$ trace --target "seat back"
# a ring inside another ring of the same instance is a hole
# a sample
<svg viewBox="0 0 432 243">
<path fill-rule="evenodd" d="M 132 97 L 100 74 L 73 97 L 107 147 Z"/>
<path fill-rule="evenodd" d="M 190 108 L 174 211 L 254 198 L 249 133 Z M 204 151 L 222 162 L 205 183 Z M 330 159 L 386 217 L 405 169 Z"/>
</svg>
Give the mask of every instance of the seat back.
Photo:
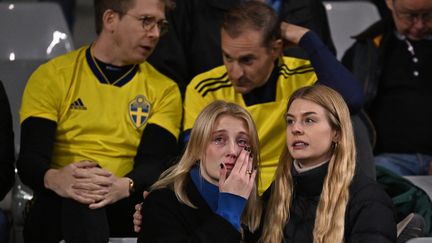
<svg viewBox="0 0 432 243">
<path fill-rule="evenodd" d="M 19 151 L 20 130 L 19 113 L 23 91 L 27 81 L 32 72 L 41 64 L 52 58 L 73 50 L 73 42 L 64 17 L 60 8 L 57 3 L 39 2 L 28 2 L 12 3 L 0 2 L 0 78 L 3 82 L 10 102 L 15 136 L 16 151 Z"/>
<path fill-rule="evenodd" d="M 16 152 L 19 152 L 20 136 L 20 125 L 19 112 L 23 92 L 28 79 L 39 65 L 57 56 L 68 52 L 74 49 L 73 42 L 62 11 L 57 3 L 39 2 L 26 2 L 12 3 L 0 2 L 0 80 L 2 80 L 10 103 L 12 115 Z M 32 194 L 31 190 L 22 184 L 16 175 L 16 182 L 12 191 L 7 198 L 13 202 L 7 203 L 6 207 L 10 207 L 12 215 L 13 223 L 11 242 L 23 242 L 22 236 L 22 232 L 24 221 L 24 209 L 28 200 L 32 199 Z"/>
<path fill-rule="evenodd" d="M 331 35 L 337 51 L 337 56 L 340 61 L 341 59 L 347 49 L 352 45 L 354 41 L 351 37 L 359 33 L 364 30 L 372 24 L 380 19 L 380 16 L 377 8 L 373 3 L 366 1 L 324 1 L 324 3 L 329 22 Z"/>
<path fill-rule="evenodd" d="M 357 162 L 356 167 L 363 172 L 363 174 L 375 180 L 376 176 L 375 166 L 373 152 L 374 139 L 375 131 L 373 126 L 370 122 L 365 112 L 362 111 L 357 114 L 351 116 L 352 123 L 356 146 L 357 155 L 356 158 Z"/>
</svg>

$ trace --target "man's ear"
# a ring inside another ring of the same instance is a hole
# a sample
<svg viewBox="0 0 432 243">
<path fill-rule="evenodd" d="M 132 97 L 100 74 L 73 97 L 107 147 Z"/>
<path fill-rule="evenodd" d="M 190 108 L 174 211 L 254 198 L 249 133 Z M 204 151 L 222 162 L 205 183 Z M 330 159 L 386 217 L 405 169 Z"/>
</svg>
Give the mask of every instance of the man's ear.
<svg viewBox="0 0 432 243">
<path fill-rule="evenodd" d="M 393 11 L 394 5 L 394 0 L 385 0 L 387 7 L 392 11 Z"/>
<path fill-rule="evenodd" d="M 115 27 L 119 19 L 119 14 L 116 12 L 110 9 L 109 9 L 105 11 L 102 17 L 103 24 L 103 28 L 107 29 L 110 33 L 114 31 L 115 29 Z"/>
<path fill-rule="evenodd" d="M 278 38 L 280 39 L 277 39 L 273 41 L 272 40 L 271 53 L 275 58 L 281 56 L 283 51 L 283 43 L 282 39 Z"/>
</svg>

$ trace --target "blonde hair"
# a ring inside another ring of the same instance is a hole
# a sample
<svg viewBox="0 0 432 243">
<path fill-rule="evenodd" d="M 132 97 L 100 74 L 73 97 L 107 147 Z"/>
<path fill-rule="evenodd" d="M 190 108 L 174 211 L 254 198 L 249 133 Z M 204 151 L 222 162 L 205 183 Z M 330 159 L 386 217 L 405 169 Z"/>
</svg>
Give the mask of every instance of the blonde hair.
<svg viewBox="0 0 432 243">
<path fill-rule="evenodd" d="M 354 175 L 356 152 L 353 131 L 348 108 L 342 97 L 335 91 L 325 86 L 317 85 L 302 88 L 293 93 L 288 103 L 288 110 L 294 100 L 301 98 L 316 103 L 325 109 L 328 121 L 333 130 L 337 132 L 338 142 L 333 145 L 333 153 L 329 162 L 327 174 L 325 178 L 317 209 L 313 231 L 313 243 L 326 243 L 343 242 L 344 237 L 345 213 L 349 197 L 349 186 Z M 290 217 L 289 213 L 293 196 L 293 181 L 291 172 L 293 165 L 293 159 L 289 153 L 286 146 L 278 163 L 275 182 L 267 208 L 263 232 L 261 239 L 262 242 L 281 242 L 283 238 L 283 230 Z"/>
<path fill-rule="evenodd" d="M 249 113 L 243 108 L 236 104 L 222 101 L 214 101 L 202 110 L 198 116 L 191 131 L 190 138 L 183 155 L 178 163 L 170 168 L 162 174 L 159 180 L 151 187 L 151 191 L 162 188 L 168 187 L 174 190 L 176 196 L 179 201 L 191 207 L 196 208 L 191 202 L 188 197 L 185 190 L 188 174 L 191 168 L 198 163 L 202 163 L 202 159 L 205 157 L 206 149 L 211 140 L 211 136 L 215 122 L 222 115 L 228 115 L 242 120 L 246 123 L 250 140 L 250 146 L 253 152 L 253 164 L 258 170 L 260 161 L 259 152 L 259 141 L 255 125 L 253 120 Z M 247 225 L 252 232 L 258 228 L 260 221 L 262 209 L 257 192 L 259 174 L 257 170 L 256 182 L 254 188 L 251 193 L 241 219 L 241 223 Z"/>
</svg>

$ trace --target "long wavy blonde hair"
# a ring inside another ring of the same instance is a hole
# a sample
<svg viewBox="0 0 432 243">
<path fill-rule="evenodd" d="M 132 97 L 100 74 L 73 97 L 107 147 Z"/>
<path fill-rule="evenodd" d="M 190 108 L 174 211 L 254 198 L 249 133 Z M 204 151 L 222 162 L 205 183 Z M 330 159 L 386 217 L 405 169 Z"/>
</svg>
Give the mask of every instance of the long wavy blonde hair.
<svg viewBox="0 0 432 243">
<path fill-rule="evenodd" d="M 315 85 L 301 88 L 293 93 L 288 103 L 288 110 L 293 101 L 300 98 L 306 100 L 311 101 L 319 105 L 325 109 L 327 118 L 332 129 L 337 132 L 338 141 L 331 148 L 333 151 L 328 167 L 328 171 L 325 178 L 317 209 L 313 232 L 313 243 L 334 243 L 343 242 L 344 236 L 345 212 L 349 197 L 349 187 L 354 175 L 356 152 L 353 131 L 348 108 L 342 97 L 335 91 L 325 86 Z M 280 158 L 276 172 L 274 186 L 266 210 L 266 214 L 261 242 L 281 242 L 284 236 L 283 231 L 285 225 L 289 220 L 289 216 L 293 193 L 293 181 L 291 172 L 293 165 L 293 160 L 286 147 Z"/>
<path fill-rule="evenodd" d="M 228 115 L 243 120 L 247 126 L 250 142 L 250 146 L 253 152 L 253 166 L 257 168 L 257 173 L 255 185 L 248 200 L 246 208 L 242 214 L 241 223 L 247 225 L 251 232 L 255 231 L 258 227 L 260 222 L 262 209 L 257 191 L 259 180 L 259 174 L 258 170 L 260 162 L 258 137 L 255 125 L 253 120 L 249 113 L 243 108 L 236 104 L 218 100 L 213 102 L 203 109 L 197 118 L 191 132 L 189 141 L 179 163 L 171 167 L 161 175 L 160 179 L 151 187 L 151 191 L 161 188 L 169 187 L 173 189 L 179 201 L 191 207 L 196 208 L 191 202 L 187 195 L 185 190 L 188 174 L 192 167 L 197 164 L 201 165 L 205 159 L 206 149 L 211 140 L 211 137 L 216 119 L 222 115 Z"/>
</svg>

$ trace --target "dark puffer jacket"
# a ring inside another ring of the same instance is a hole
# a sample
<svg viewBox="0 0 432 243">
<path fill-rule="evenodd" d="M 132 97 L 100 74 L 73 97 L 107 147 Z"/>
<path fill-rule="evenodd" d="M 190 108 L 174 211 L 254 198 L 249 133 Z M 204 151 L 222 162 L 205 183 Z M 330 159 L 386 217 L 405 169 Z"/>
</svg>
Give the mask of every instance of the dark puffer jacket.
<svg viewBox="0 0 432 243">
<path fill-rule="evenodd" d="M 376 182 L 359 172 L 355 176 L 350 186 L 349 191 L 350 195 L 345 218 L 345 225 L 344 242 L 349 243 L 364 242 L 385 243 L 396 242 L 396 226 L 392 201 Z M 295 186 L 293 201 L 290 213 L 290 218 L 284 229 L 284 242 L 290 242 L 301 243 L 306 242 L 310 243 L 313 242 L 313 231 L 317 207 L 323 184 L 328 168 L 328 163 L 312 170 L 299 174 L 293 170 L 293 178 Z M 270 194 L 270 189 L 264 193 L 263 198 L 267 201 Z"/>
</svg>

